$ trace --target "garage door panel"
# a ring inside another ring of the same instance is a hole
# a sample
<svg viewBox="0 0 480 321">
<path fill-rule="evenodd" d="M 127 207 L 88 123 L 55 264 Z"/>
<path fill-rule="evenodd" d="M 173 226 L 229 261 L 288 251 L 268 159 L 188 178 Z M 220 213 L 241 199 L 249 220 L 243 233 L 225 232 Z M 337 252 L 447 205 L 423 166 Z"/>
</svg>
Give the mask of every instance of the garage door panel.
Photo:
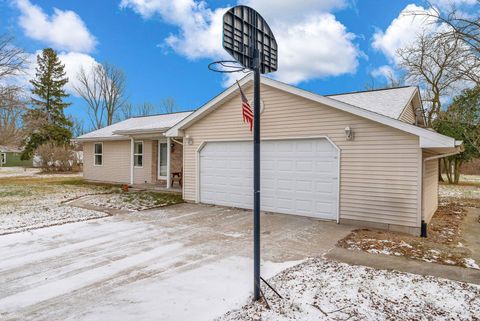
<svg viewBox="0 0 480 321">
<path fill-rule="evenodd" d="M 302 140 L 290 140 L 268 141 L 262 142 L 261 165 L 262 169 L 261 188 L 261 202 L 262 210 L 267 211 L 310 216 L 327 219 L 335 219 L 337 215 L 337 206 L 338 162 L 336 149 L 325 139 L 306 139 Z M 253 182 L 252 155 L 253 148 L 251 142 L 217 142 L 206 144 L 200 153 L 200 201 L 205 203 L 246 208 L 251 208 L 253 200 L 252 189 Z"/>
</svg>

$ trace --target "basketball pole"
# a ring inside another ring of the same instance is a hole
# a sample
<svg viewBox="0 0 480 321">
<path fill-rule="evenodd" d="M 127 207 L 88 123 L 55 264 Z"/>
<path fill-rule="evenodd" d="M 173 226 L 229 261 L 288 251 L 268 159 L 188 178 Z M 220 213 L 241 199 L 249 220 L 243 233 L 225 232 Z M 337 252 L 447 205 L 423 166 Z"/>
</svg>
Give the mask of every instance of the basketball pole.
<svg viewBox="0 0 480 321">
<path fill-rule="evenodd" d="M 254 156 L 254 204 L 253 218 L 254 242 L 254 300 L 256 301 L 260 299 L 260 225 L 260 66 L 259 50 L 255 48 L 253 54 L 254 88 L 254 122 L 253 126 Z"/>
</svg>

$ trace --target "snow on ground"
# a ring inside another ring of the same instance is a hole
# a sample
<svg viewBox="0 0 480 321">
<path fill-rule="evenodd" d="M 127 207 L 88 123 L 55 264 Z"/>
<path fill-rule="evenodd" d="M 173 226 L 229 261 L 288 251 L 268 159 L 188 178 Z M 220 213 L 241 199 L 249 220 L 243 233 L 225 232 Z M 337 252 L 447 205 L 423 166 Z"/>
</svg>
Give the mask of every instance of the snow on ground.
<svg viewBox="0 0 480 321">
<path fill-rule="evenodd" d="M 0 185 L 0 235 L 33 229 L 43 227 L 79 221 L 108 216 L 106 213 L 70 206 L 64 203 L 69 200 L 94 193 L 105 193 L 106 189 L 102 187 L 77 185 L 34 184 L 30 185 L 25 184 L 21 185 L 10 184 Z"/>
<path fill-rule="evenodd" d="M 201 227 L 191 226 L 189 218 L 183 223 L 177 222 L 177 216 L 170 218 L 153 213 L 144 220 L 131 220 L 120 215 L 97 220 L 63 225 L 21 233 L 0 236 L 0 276 L 2 283 L 0 290 L 0 319 L 31 320 L 184 320 L 207 321 L 218 317 L 248 301 L 252 288 L 252 259 L 239 253 L 246 245 L 250 245 L 250 240 L 237 238 L 235 242 L 216 239 L 218 233 L 213 227 L 219 225 L 207 220 Z M 274 263 L 266 261 L 261 264 L 264 277 L 270 277 L 300 262 L 296 261 Z M 231 225 L 237 220 L 233 216 L 225 224 Z"/>
<path fill-rule="evenodd" d="M 41 169 L 37 168 L 10 167 L 0 167 L 0 178 L 25 177 L 40 177 L 38 178 L 45 177 L 81 177 L 82 173 L 60 173 L 62 174 L 55 173 L 47 174 L 43 174 Z"/>
<path fill-rule="evenodd" d="M 449 185 L 439 184 L 439 196 L 442 198 L 447 198 L 466 199 L 464 198 L 471 199 L 480 199 L 480 190 L 479 186 L 459 185 Z"/>
<path fill-rule="evenodd" d="M 252 282 L 253 278 L 252 269 L 253 264 L 250 258 L 235 256 L 231 256 L 173 276 L 169 278 L 155 282 L 148 280 L 136 283 L 117 291 L 102 303 L 91 308 L 81 319 L 86 321 L 105 320 L 190 320 L 203 321 L 211 320 L 246 303 L 249 299 L 252 289 Z M 262 262 L 262 272 L 265 277 L 270 277 L 299 262 L 286 262 L 282 263 Z M 127 302 L 132 303 L 120 305 L 112 309 L 113 302 Z"/>
<path fill-rule="evenodd" d="M 431 277 L 420 276 L 401 272 L 380 270 L 316 258 L 286 270 L 271 279 L 271 284 L 285 299 L 279 299 L 268 289 L 267 298 L 272 310 L 266 309 L 262 303 L 250 303 L 217 319 L 217 321 L 262 320 L 262 321 L 303 320 L 414 320 L 422 319 L 429 320 L 477 320 L 480 313 L 480 286 Z"/>
<path fill-rule="evenodd" d="M 90 196 L 84 199 L 85 203 L 93 206 L 114 209 L 132 211 L 136 211 L 145 210 L 153 208 L 176 204 L 183 201 L 181 195 L 162 193 L 143 191 L 138 192 L 119 193 L 104 195 L 96 195 Z"/>
</svg>

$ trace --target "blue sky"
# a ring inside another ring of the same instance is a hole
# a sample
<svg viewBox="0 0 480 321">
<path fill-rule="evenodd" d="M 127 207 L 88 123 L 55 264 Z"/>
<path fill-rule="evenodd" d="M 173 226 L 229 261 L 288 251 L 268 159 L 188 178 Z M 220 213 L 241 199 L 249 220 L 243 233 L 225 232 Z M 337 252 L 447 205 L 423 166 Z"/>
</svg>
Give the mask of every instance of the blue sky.
<svg viewBox="0 0 480 321">
<path fill-rule="evenodd" d="M 222 57 L 219 18 L 225 9 L 238 3 L 234 1 L 158 0 L 106 0 L 98 1 L 90 0 L 8 1 L 0 0 L 0 33 L 8 32 L 14 35 L 16 44 L 32 54 L 45 47 L 52 47 L 64 56 L 69 72 L 69 78 L 73 78 L 80 65 L 86 65 L 96 62 L 109 62 L 124 70 L 127 77 L 127 88 L 129 100 L 133 103 L 149 102 L 155 104 L 168 97 L 174 98 L 183 111 L 197 108 L 219 93 L 231 79 L 227 79 L 207 69 L 208 63 Z M 259 0 L 239 1 L 248 4 L 260 11 L 267 19 L 277 37 L 280 48 L 279 72 L 271 76 L 321 94 L 337 93 L 364 89 L 374 79 L 376 85 L 381 86 L 386 80 L 384 76 L 387 71 L 397 72 L 394 49 L 409 42 L 421 24 L 401 14 L 406 7 L 422 10 L 426 5 L 424 1 L 384 0 L 307 0 L 302 2 L 282 0 L 273 1 Z M 66 112 L 87 120 L 85 104 L 80 98 L 71 95 L 72 106 Z M 467 8 L 473 0 L 435 0 L 431 1 L 441 8 L 451 1 Z"/>
</svg>

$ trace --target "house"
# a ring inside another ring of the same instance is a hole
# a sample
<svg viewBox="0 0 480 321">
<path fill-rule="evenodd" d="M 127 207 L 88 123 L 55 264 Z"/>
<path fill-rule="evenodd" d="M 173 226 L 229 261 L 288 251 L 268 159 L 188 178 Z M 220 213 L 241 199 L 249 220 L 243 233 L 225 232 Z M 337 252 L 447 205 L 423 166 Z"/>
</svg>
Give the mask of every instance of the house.
<svg viewBox="0 0 480 321">
<path fill-rule="evenodd" d="M 21 160 L 21 154 L 23 150 L 20 148 L 13 146 L 0 146 L 0 167 L 33 167 L 33 163 L 31 159 L 29 160 Z"/>
<path fill-rule="evenodd" d="M 438 174 L 438 158 L 460 152 L 461 142 L 426 128 L 419 90 L 414 86 L 328 96 L 322 96 L 262 76 L 261 80 L 262 102 L 261 126 L 262 146 L 261 206 L 264 211 L 307 216 L 350 224 L 395 230 L 419 235 L 422 221 L 428 222 L 437 208 Z M 233 85 L 194 112 L 180 113 L 130 119 L 80 137 L 77 140 L 84 142 L 84 175 L 87 180 L 149 184 L 165 181 L 173 172 L 181 171 L 183 175 L 183 196 L 186 201 L 244 208 L 252 208 L 252 134 L 242 121 L 238 85 Z M 247 76 L 239 82 L 249 100 L 252 101 L 252 76 Z M 166 186 L 170 188 L 170 180 L 166 180 Z"/>
</svg>

